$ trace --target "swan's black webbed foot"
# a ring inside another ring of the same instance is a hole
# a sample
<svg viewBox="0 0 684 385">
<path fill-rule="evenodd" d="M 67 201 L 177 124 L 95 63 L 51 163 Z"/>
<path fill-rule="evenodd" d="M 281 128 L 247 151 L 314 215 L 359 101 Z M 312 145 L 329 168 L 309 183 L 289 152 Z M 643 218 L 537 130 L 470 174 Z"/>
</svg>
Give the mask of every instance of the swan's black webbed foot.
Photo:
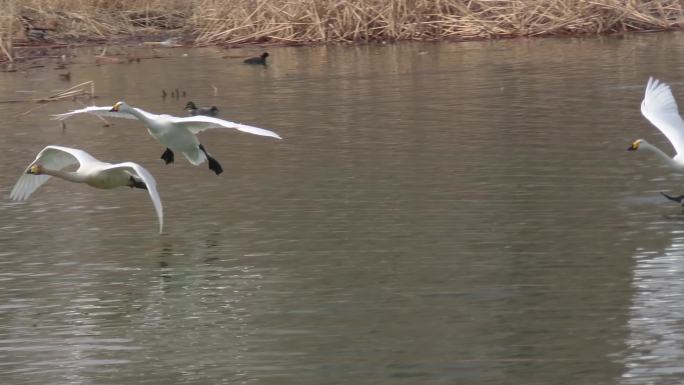
<svg viewBox="0 0 684 385">
<path fill-rule="evenodd" d="M 163 159 L 167 165 L 168 164 L 174 162 L 174 155 L 173 151 L 168 148 L 166 148 L 165 152 L 162 154 L 161 159 Z"/>
<path fill-rule="evenodd" d="M 130 176 L 130 182 L 129 186 L 132 188 L 139 188 L 147 190 L 147 186 L 146 185 L 143 181 L 139 181 L 137 180 L 132 176 Z"/>
<path fill-rule="evenodd" d="M 217 175 L 222 174 L 223 170 L 220 164 L 214 158 L 209 155 L 202 144 L 200 144 L 199 147 L 205 154 L 207 158 L 210 170 L 214 171 Z"/>
<path fill-rule="evenodd" d="M 216 175 L 220 175 L 223 171 L 222 167 L 215 159 L 208 155 L 207 155 L 209 167 L 210 170 L 214 171 Z"/>
<path fill-rule="evenodd" d="M 669 195 L 665 193 L 661 192 L 662 195 L 668 199 L 674 201 L 678 203 L 682 203 L 683 198 L 684 200 L 684 195 L 682 195 L 675 197 Z"/>
</svg>

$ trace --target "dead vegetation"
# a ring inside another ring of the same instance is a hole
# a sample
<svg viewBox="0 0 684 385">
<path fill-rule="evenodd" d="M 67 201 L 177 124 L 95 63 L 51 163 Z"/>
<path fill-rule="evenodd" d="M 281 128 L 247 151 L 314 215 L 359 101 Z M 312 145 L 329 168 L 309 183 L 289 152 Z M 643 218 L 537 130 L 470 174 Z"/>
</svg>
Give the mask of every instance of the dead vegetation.
<svg viewBox="0 0 684 385">
<path fill-rule="evenodd" d="M 226 1 L 215 0 L 203 2 L 214 6 L 200 7 L 194 11 L 196 38 L 197 44 L 238 43 L 275 41 L 290 42 L 333 42 L 462 39 L 551 35 L 599 34 L 641 30 L 660 30 L 678 27 L 684 12 L 679 0 L 514 0 L 510 1 L 490 0 L 352 0 L 260 1 L 239 0 L 230 2 L 232 6 L 222 6 Z"/>
<path fill-rule="evenodd" d="M 661 30 L 679 28 L 684 14 L 680 0 L 108 0 L 0 0 L 0 52 L 10 61 L 13 57 L 13 48 L 17 45 L 43 41 L 60 44 L 76 40 L 105 41 L 115 36 L 146 36 L 179 37 L 185 42 L 199 45 L 261 43 L 309 43 L 452 39 L 456 40 L 527 36 L 582 35 Z"/>
<path fill-rule="evenodd" d="M 77 100 L 84 99 L 89 100 L 95 97 L 95 85 L 93 81 L 87 81 L 63 90 L 61 90 L 50 95 L 43 97 L 28 99 L 22 99 L 0 100 L 0 103 L 22 103 L 26 102 L 45 103 L 54 101 L 65 100 L 63 99 Z"/>
</svg>

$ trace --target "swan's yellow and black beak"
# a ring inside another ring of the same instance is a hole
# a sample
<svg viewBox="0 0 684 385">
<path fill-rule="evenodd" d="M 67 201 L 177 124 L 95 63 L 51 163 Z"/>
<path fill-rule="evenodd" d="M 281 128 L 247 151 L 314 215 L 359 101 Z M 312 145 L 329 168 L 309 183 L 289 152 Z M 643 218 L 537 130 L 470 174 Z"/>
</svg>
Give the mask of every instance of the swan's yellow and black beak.
<svg viewBox="0 0 684 385">
<path fill-rule="evenodd" d="M 633 151 L 638 150 L 639 146 L 641 142 L 641 140 L 635 140 L 627 150 L 629 151 Z"/>
<path fill-rule="evenodd" d="M 122 103 L 123 102 L 117 102 L 117 103 L 113 105 L 112 110 L 111 108 L 110 112 L 118 112 L 120 107 Z"/>
<path fill-rule="evenodd" d="M 27 174 L 31 174 L 38 175 L 41 173 L 41 167 L 39 164 L 35 164 L 31 166 L 27 172 Z"/>
</svg>

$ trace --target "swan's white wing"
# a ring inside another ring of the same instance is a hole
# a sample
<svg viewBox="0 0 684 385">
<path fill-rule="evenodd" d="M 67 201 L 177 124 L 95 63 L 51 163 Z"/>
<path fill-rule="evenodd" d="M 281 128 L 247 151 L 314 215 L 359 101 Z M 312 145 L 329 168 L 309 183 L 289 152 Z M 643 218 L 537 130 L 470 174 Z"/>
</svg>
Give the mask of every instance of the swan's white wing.
<svg viewBox="0 0 684 385">
<path fill-rule="evenodd" d="M 136 116 L 128 112 L 118 111 L 111 111 L 112 106 L 105 107 L 97 106 L 90 106 L 81 109 L 69 111 L 69 112 L 60 114 L 52 115 L 54 119 L 59 120 L 63 120 L 68 118 L 74 115 L 86 113 L 94 114 L 100 116 L 104 117 L 119 118 L 130 119 L 134 120 L 138 119 Z M 144 115 L 150 119 L 154 119 L 158 116 L 137 108 L 134 108 Z"/>
<path fill-rule="evenodd" d="M 645 96 L 641 105 L 642 114 L 665 135 L 672 144 L 678 154 L 684 154 L 684 122 L 679 114 L 676 102 L 668 85 L 650 77 L 646 87 Z"/>
<path fill-rule="evenodd" d="M 200 115 L 185 117 L 170 117 L 175 124 L 178 124 L 196 134 L 207 129 L 218 128 L 236 129 L 236 130 L 257 135 L 282 139 L 279 135 L 274 132 L 264 129 L 256 127 L 233 122 L 208 116 Z"/>
<path fill-rule="evenodd" d="M 99 162 L 87 153 L 81 150 L 66 147 L 56 146 L 46 146 L 29 165 L 24 171 L 10 193 L 10 199 L 17 200 L 25 200 L 37 189 L 49 179 L 50 175 L 39 175 L 27 174 L 30 167 L 37 163 L 47 168 L 59 170 L 64 168 L 70 165 L 94 162 Z"/>
<path fill-rule="evenodd" d="M 161 234 L 163 227 L 163 210 L 161 201 L 156 188 L 156 182 L 153 176 L 143 167 L 133 162 L 125 162 L 111 165 L 104 168 L 105 170 L 118 169 L 124 169 L 137 176 L 140 177 L 145 184 L 148 192 L 152 201 L 159 220 L 159 231 Z"/>
</svg>

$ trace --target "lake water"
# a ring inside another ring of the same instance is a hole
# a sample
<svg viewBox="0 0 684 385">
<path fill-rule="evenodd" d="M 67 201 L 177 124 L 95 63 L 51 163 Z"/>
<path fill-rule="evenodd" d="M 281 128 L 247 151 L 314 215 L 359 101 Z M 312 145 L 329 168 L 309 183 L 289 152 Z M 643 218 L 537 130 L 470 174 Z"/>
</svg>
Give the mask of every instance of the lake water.
<svg viewBox="0 0 684 385">
<path fill-rule="evenodd" d="M 7 384 L 525 384 L 671 384 L 684 380 L 684 214 L 658 192 L 684 193 L 684 178 L 671 176 L 650 153 L 624 151 L 634 139 L 644 138 L 673 154 L 667 140 L 640 115 L 639 107 L 648 75 L 669 82 L 677 99 L 684 102 L 684 36 L 681 32 L 584 39 L 546 39 L 464 43 L 270 48 L 269 67 L 253 67 L 223 56 L 260 54 L 260 49 L 159 49 L 161 57 L 135 63 L 94 66 L 91 51 L 78 51 L 70 68 L 71 83 L 59 78 L 53 64 L 23 72 L 0 73 L 0 100 L 40 97 L 83 81 L 95 80 L 98 106 L 122 100 L 152 112 L 182 115 L 186 101 L 218 106 L 223 118 L 275 130 L 284 140 L 214 130 L 198 135 L 226 172 L 217 177 L 204 164 L 196 168 L 180 157 L 170 166 L 158 159 L 163 150 L 137 121 L 114 120 L 109 128 L 93 116 L 72 117 L 64 130 L 48 115 L 82 107 L 74 102 L 0 104 L 0 339 L 0 379 Z M 48 143 L 78 147 L 105 161 L 135 161 L 155 175 L 165 212 L 165 232 L 160 235 L 151 201 L 143 190 L 102 190 L 52 179 L 23 204 L 6 198 L 23 170 Z M 178 87 L 186 97 L 160 97 Z"/>
</svg>

